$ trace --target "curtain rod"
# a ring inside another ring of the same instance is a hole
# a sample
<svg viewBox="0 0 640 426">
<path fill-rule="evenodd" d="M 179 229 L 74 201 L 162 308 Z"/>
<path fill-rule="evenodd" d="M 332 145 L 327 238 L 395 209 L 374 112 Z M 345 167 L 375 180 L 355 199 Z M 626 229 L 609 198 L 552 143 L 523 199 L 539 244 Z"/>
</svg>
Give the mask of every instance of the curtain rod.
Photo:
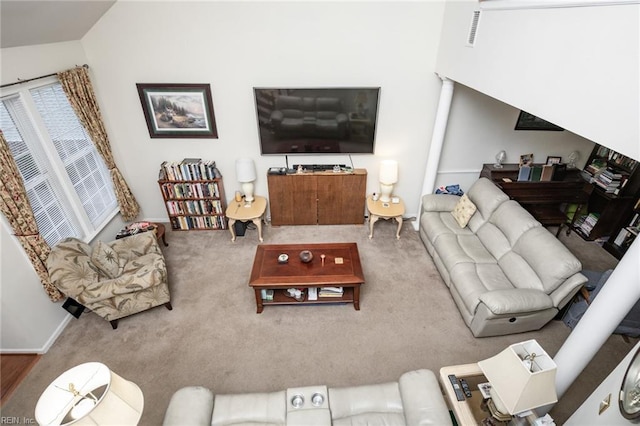
<svg viewBox="0 0 640 426">
<path fill-rule="evenodd" d="M 3 88 L 11 86 L 25 83 L 44 78 L 55 76 L 58 74 L 56 73 L 53 73 L 41 76 L 27 79 L 20 79 L 19 77 L 17 82 L 5 84 L 0 86 L 0 88 Z M 89 65 L 85 64 L 81 66 L 85 68 L 89 69 Z M 76 66 L 76 67 L 80 67 L 80 66 Z"/>
</svg>

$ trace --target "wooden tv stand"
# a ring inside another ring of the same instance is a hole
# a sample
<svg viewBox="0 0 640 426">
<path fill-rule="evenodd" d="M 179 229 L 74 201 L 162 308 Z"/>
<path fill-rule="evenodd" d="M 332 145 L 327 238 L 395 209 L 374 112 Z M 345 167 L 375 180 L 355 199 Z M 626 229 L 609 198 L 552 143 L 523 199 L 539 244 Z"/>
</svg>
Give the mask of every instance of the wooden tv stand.
<svg viewBox="0 0 640 426">
<path fill-rule="evenodd" d="M 336 172 L 330 171 L 306 172 L 282 175 L 267 175 L 271 217 L 271 225 L 275 226 L 286 225 L 335 224 L 364 224 L 367 170 L 354 168 L 353 172 Z"/>
</svg>

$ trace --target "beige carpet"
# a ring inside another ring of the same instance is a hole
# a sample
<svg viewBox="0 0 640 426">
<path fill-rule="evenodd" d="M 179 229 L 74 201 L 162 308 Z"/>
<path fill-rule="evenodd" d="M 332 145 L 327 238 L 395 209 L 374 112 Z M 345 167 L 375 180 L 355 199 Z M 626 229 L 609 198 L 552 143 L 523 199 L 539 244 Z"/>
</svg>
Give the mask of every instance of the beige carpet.
<svg viewBox="0 0 640 426">
<path fill-rule="evenodd" d="M 90 313 L 72 321 L 50 350 L 34 368 L 3 408 L 1 415 L 32 418 L 39 395 L 53 379 L 69 368 L 87 361 L 103 362 L 119 375 L 138 384 L 145 395 L 145 409 L 141 421 L 142 425 L 160 425 L 171 394 L 183 386 L 198 385 L 209 387 L 215 393 L 280 390 L 292 386 L 323 384 L 334 386 L 366 384 L 395 380 L 405 371 L 423 367 L 437 371 L 443 366 L 474 362 L 493 355 L 512 343 L 534 338 L 551 354 L 555 354 L 571 331 L 560 321 L 553 321 L 538 332 L 489 338 L 474 338 L 464 324 L 430 257 L 410 224 L 405 224 L 399 241 L 394 238 L 395 224 L 381 220 L 376 226 L 374 240 L 368 240 L 368 226 L 312 226 L 264 228 L 265 243 L 357 242 L 366 279 L 361 292 L 361 310 L 357 311 L 350 305 L 266 307 L 262 314 L 257 315 L 253 293 L 247 284 L 257 241 L 256 231 L 252 230 L 232 244 L 228 231 L 167 232 L 169 247 L 163 248 L 168 262 L 173 312 L 161 307 L 121 320 L 118 330 L 112 330 L 109 323 Z M 615 334 L 551 413 L 560 425 L 634 345 L 635 341 L 627 342 Z M 583 253 L 581 258 L 589 270 L 615 265 L 615 259 L 602 256 L 602 250 L 573 237 L 562 237 Z"/>
</svg>

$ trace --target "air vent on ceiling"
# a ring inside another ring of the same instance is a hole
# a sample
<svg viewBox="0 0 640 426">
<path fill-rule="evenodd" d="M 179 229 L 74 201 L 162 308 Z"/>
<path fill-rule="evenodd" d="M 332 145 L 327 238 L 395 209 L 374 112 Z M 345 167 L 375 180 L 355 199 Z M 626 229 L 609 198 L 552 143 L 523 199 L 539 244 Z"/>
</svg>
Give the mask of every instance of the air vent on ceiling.
<svg viewBox="0 0 640 426">
<path fill-rule="evenodd" d="M 477 10 L 473 12 L 473 14 L 472 19 L 467 41 L 467 46 L 473 47 L 475 43 L 477 34 L 479 21 L 480 17 L 480 12 L 481 11 Z"/>
</svg>

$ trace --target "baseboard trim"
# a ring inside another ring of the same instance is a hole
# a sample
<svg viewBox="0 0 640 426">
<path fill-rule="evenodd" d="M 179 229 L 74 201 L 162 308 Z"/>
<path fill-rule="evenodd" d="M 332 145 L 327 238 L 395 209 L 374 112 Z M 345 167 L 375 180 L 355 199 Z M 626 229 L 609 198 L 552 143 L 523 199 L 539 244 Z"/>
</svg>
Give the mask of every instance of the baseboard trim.
<svg viewBox="0 0 640 426">
<path fill-rule="evenodd" d="M 48 339 L 42 347 L 38 348 L 23 348 L 1 349 L 0 350 L 3 354 L 21 354 L 30 353 L 45 354 L 53 345 L 57 339 L 62 333 L 70 321 L 74 319 L 69 313 L 64 319 L 55 330 Z"/>
</svg>

